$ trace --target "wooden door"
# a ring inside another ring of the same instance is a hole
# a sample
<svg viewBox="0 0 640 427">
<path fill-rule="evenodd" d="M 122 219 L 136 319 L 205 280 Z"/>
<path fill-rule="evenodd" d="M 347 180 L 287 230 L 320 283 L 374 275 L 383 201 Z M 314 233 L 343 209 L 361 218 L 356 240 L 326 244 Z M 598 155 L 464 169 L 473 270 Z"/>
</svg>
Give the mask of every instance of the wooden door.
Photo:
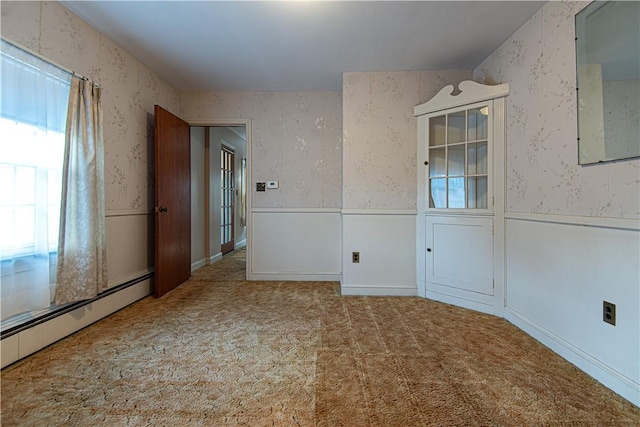
<svg viewBox="0 0 640 427">
<path fill-rule="evenodd" d="M 221 219 L 220 223 L 221 231 L 221 253 L 224 254 L 233 251 L 235 246 L 234 235 L 234 151 L 223 145 L 221 149 Z"/>
<path fill-rule="evenodd" d="M 155 296 L 159 298 L 190 278 L 191 258 L 191 244 L 190 156 L 190 129 L 188 123 L 160 107 L 156 105 L 155 110 L 155 269 Z"/>
</svg>

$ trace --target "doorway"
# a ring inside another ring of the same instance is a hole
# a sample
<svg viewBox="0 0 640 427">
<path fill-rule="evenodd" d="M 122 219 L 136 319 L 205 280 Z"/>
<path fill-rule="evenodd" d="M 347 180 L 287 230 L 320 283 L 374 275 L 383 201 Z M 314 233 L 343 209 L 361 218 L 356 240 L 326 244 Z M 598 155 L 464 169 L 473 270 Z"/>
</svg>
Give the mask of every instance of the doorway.
<svg viewBox="0 0 640 427">
<path fill-rule="evenodd" d="M 208 119 L 187 120 L 191 126 L 192 202 L 192 271 L 220 260 L 224 254 L 247 247 L 246 266 L 247 277 L 249 277 L 251 258 L 249 243 L 251 194 L 248 188 L 250 169 L 250 119 L 226 119 L 222 120 Z"/>
</svg>

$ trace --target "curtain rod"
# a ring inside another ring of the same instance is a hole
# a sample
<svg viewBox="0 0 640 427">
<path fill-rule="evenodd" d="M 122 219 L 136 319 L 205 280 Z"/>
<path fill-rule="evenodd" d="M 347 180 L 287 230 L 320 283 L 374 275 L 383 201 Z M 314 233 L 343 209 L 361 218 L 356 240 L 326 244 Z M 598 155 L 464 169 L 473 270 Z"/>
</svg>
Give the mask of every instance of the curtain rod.
<svg viewBox="0 0 640 427">
<path fill-rule="evenodd" d="M 81 79 L 88 81 L 95 85 L 95 86 L 100 87 L 100 85 L 90 79 L 51 60 L 45 57 L 41 54 L 23 46 L 20 44 L 2 35 L 1 40 L 11 45 L 30 54 L 45 62 Z"/>
</svg>

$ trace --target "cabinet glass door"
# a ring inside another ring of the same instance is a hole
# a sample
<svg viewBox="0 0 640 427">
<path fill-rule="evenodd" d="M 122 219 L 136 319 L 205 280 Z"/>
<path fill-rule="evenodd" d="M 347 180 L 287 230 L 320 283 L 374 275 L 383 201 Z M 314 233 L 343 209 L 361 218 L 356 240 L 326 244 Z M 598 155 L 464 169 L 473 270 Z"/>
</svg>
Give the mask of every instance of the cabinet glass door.
<svg viewBox="0 0 640 427">
<path fill-rule="evenodd" d="M 428 178 L 429 208 L 474 209 L 488 209 L 488 156 L 489 150 L 488 127 L 488 106 L 481 106 L 465 110 L 453 112 L 429 118 L 429 136 L 428 155 L 429 171 Z"/>
</svg>

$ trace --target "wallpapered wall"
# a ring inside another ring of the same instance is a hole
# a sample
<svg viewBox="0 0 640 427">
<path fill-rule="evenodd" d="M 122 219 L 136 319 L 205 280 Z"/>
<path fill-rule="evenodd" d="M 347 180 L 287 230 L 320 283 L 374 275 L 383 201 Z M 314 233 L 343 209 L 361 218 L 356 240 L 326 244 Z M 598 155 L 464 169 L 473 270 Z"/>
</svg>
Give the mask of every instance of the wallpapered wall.
<svg viewBox="0 0 640 427">
<path fill-rule="evenodd" d="M 343 77 L 343 133 L 344 137 L 343 152 L 343 209 L 415 209 L 417 185 L 416 166 L 416 120 L 413 116 L 413 108 L 431 98 L 447 84 L 455 84 L 471 78 L 471 71 L 415 71 L 411 72 L 389 72 L 345 73 Z"/>
<path fill-rule="evenodd" d="M 556 214 L 636 219 L 640 216 L 640 160 L 634 160 L 588 166 L 577 165 L 576 79 L 574 35 L 574 15 L 589 2 L 549 2 L 474 71 L 474 80 L 491 84 L 509 82 L 510 94 L 507 100 L 507 211 L 514 212 Z"/>
<path fill-rule="evenodd" d="M 181 92 L 180 97 L 181 116 L 185 119 L 200 118 L 252 118 L 252 208 L 339 208 L 341 204 L 341 192 L 342 120 L 341 93 L 328 92 Z M 279 189 L 255 193 L 255 181 L 279 180 Z"/>
<path fill-rule="evenodd" d="M 152 125 L 154 104 L 158 104 L 169 110 L 177 113 L 179 105 L 178 93 L 156 74 L 57 2 L 2 2 L 2 36 L 25 47 L 62 66 L 83 75 L 99 84 L 103 90 L 104 129 L 106 184 L 106 210 L 147 210 L 152 203 L 153 134 Z"/>
</svg>

